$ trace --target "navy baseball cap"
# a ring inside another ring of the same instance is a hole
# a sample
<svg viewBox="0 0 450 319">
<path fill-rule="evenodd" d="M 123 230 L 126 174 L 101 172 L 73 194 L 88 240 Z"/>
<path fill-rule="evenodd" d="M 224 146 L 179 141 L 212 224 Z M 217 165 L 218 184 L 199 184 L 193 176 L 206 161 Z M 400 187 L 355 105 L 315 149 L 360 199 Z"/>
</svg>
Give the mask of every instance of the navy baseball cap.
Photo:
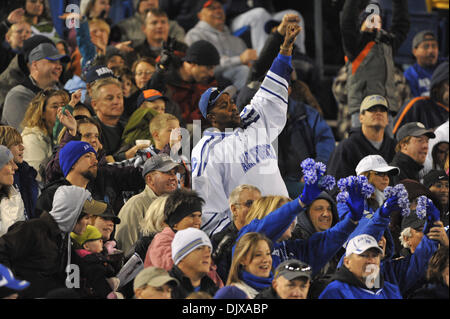
<svg viewBox="0 0 450 319">
<path fill-rule="evenodd" d="M 215 104 L 222 94 L 226 93 L 230 95 L 230 97 L 234 97 L 235 93 L 236 95 L 237 89 L 233 86 L 228 86 L 222 91 L 221 91 L 216 87 L 212 87 L 206 90 L 202 95 L 199 102 L 199 108 L 205 120 L 208 113 L 208 109 L 214 105 Z"/>
<path fill-rule="evenodd" d="M 85 76 L 84 74 L 86 84 L 87 83 L 91 83 L 99 79 L 104 78 L 113 77 L 115 78 L 113 71 L 107 67 L 103 65 L 99 65 L 90 68 L 86 71 Z"/>
</svg>

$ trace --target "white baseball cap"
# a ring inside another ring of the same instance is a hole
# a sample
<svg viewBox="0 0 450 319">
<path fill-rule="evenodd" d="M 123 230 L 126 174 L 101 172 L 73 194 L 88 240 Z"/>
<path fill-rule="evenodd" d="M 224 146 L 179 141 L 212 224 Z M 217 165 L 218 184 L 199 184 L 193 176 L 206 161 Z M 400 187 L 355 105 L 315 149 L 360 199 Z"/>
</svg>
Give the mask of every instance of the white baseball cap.
<svg viewBox="0 0 450 319">
<path fill-rule="evenodd" d="M 369 155 L 360 160 L 360 161 L 355 169 L 357 176 L 364 172 L 372 171 L 381 172 L 387 172 L 390 176 L 394 176 L 400 174 L 400 168 L 393 166 L 389 166 L 382 156 L 378 155 Z"/>
<path fill-rule="evenodd" d="M 378 246 L 378 243 L 373 236 L 367 234 L 363 234 L 353 237 L 347 244 L 345 256 L 348 256 L 352 254 L 356 254 L 359 255 L 364 252 L 371 248 L 375 248 L 382 254 L 383 254 L 383 250 Z"/>
</svg>

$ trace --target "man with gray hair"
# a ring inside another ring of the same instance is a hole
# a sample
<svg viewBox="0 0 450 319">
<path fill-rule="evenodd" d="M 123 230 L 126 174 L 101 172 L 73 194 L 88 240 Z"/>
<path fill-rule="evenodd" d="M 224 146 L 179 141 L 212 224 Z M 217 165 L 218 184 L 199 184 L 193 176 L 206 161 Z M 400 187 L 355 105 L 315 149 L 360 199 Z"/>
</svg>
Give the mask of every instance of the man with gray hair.
<svg viewBox="0 0 450 319">
<path fill-rule="evenodd" d="M 241 184 L 232 191 L 229 198 L 229 205 L 232 216 L 232 222 L 225 228 L 211 237 L 211 241 L 214 248 L 212 256 L 214 262 L 217 266 L 217 271 L 219 275 L 224 282 L 227 280 L 232 258 L 232 247 L 236 240 L 240 229 L 246 225 L 245 219 L 247 214 L 255 200 L 261 198 L 261 191 L 255 186 L 247 184 Z"/>
<path fill-rule="evenodd" d="M 91 104 L 96 113 L 95 119 L 97 119 L 101 128 L 101 135 L 100 139 L 103 144 L 103 148 L 107 156 L 108 161 L 112 162 L 116 161 L 120 161 L 134 157 L 138 150 L 147 146 L 145 145 L 135 145 L 125 152 L 118 152 L 120 148 L 122 135 L 124 129 L 126 124 L 121 118 L 124 111 L 124 101 L 122 89 L 122 85 L 119 80 L 111 77 L 108 77 L 97 80 L 92 87 L 92 99 Z"/>
</svg>

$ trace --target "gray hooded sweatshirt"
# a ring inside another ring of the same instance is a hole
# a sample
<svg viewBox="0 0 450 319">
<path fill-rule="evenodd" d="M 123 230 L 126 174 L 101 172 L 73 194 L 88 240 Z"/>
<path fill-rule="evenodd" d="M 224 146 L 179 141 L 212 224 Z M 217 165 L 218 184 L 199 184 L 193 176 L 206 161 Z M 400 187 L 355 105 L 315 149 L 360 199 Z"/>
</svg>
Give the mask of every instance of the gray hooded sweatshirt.
<svg viewBox="0 0 450 319">
<path fill-rule="evenodd" d="M 60 186 L 56 191 L 54 196 L 52 209 L 49 213 L 54 219 L 65 237 L 66 236 L 68 241 L 67 250 L 67 259 L 66 272 L 68 276 L 70 272 L 71 258 L 71 240 L 70 233 L 73 229 L 81 213 L 85 201 L 89 199 L 92 200 L 91 194 L 87 189 L 72 185 L 70 186 Z M 70 279 L 67 276 L 66 282 Z"/>
</svg>

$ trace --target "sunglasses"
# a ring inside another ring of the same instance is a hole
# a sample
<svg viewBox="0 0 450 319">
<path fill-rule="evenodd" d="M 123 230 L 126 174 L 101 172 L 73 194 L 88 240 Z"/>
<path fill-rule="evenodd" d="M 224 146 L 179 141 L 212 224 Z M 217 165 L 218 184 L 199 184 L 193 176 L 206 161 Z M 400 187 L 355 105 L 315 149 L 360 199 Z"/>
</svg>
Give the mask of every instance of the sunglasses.
<svg viewBox="0 0 450 319">
<path fill-rule="evenodd" d="M 292 263 L 284 266 L 284 269 L 291 271 L 295 271 L 304 272 L 311 271 L 311 267 L 310 266 L 306 266 L 306 267 L 300 264 L 296 263 Z"/>
<path fill-rule="evenodd" d="M 376 172 L 375 170 L 374 174 L 377 176 L 384 177 L 389 176 L 388 173 L 384 172 Z"/>
</svg>

